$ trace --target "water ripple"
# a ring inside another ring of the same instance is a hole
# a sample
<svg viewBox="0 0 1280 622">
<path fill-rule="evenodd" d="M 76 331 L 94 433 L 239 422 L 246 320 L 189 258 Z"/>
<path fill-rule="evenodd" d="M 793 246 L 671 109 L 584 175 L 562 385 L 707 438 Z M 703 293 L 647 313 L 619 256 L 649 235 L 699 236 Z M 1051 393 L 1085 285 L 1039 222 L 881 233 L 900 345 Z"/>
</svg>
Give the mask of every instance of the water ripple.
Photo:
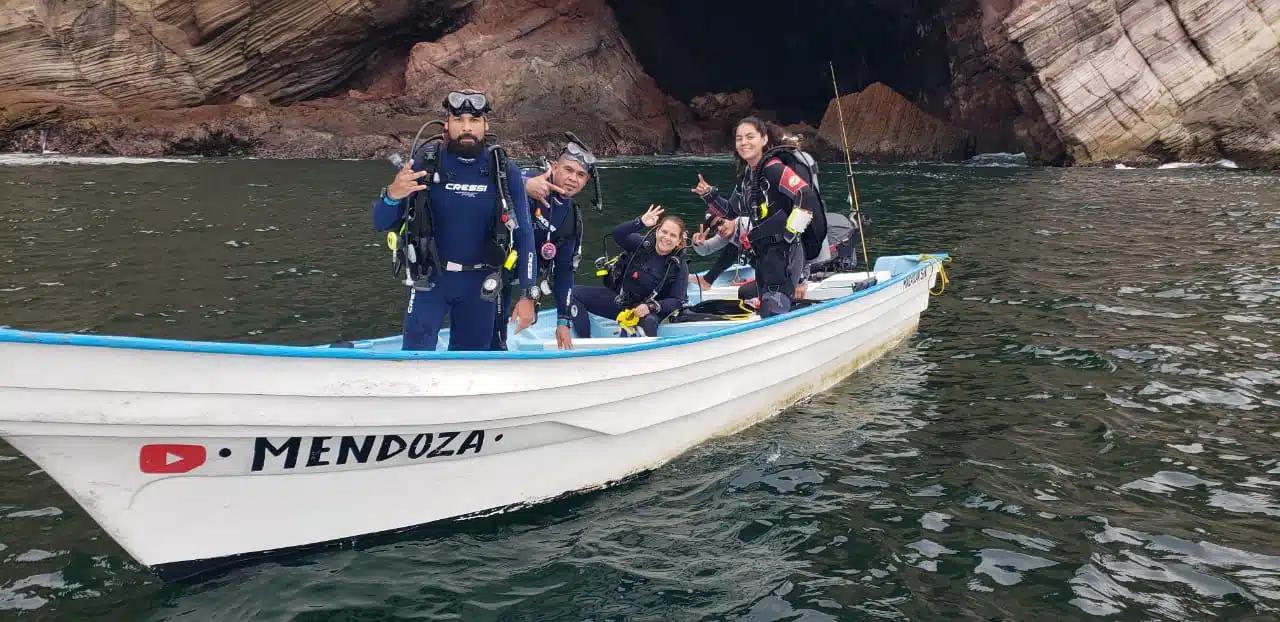
<svg viewBox="0 0 1280 622">
<path fill-rule="evenodd" d="M 388 541 L 263 563 L 193 585 L 161 586 L 129 560 L 46 475 L 9 448 L 0 451 L 0 611 L 69 619 L 232 620 L 459 619 L 943 619 L 957 615 L 986 619 L 1200 619 L 1277 617 L 1280 606 L 1280 553 L 1275 536 L 1280 510 L 1280 367 L 1280 175 L 1221 169 L 1105 170 L 922 165 L 866 167 L 858 188 L 875 223 L 868 242 L 872 255 L 941 250 L 955 257 L 946 294 L 932 299 L 916 337 L 832 390 L 740 434 L 706 443 L 648 477 L 617 489 L 510 515 L 420 530 Z M 40 329 L 285 343 L 311 343 L 396 334 L 404 308 L 381 239 L 369 230 L 367 206 L 388 173 L 383 163 L 259 161 L 0 167 L 9 202 L 0 206 L 0 310 L 5 323 Z M 724 188 L 732 167 L 727 159 L 630 159 L 610 161 L 608 192 L 659 202 L 688 219 L 702 213 L 687 191 L 699 171 Z M 589 239 L 597 240 L 629 210 L 611 206 L 609 214 L 584 213 Z M 837 175 L 823 186 L 839 210 L 845 191 Z M 31 210 L 57 196 L 55 209 Z M 588 260 L 579 279 L 593 283 Z"/>
</svg>

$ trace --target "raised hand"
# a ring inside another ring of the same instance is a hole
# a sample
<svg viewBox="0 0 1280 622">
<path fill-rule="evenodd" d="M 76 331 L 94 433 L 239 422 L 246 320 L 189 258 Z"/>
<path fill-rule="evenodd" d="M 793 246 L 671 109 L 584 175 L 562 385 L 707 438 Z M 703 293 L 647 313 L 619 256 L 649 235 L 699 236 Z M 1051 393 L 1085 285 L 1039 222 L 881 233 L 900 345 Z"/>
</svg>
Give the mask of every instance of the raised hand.
<svg viewBox="0 0 1280 622">
<path fill-rule="evenodd" d="M 710 184 L 709 185 L 700 173 L 698 175 L 699 183 L 690 190 L 701 197 L 711 191 L 712 187 Z"/>
<path fill-rule="evenodd" d="M 568 193 L 550 181 L 550 169 L 542 174 L 528 179 L 525 183 L 526 192 L 529 197 L 539 202 L 545 207 L 550 207 L 546 198 L 551 191 L 559 192 L 563 195 Z"/>
<path fill-rule="evenodd" d="M 387 186 L 387 196 L 393 200 L 401 200 L 413 192 L 426 189 L 426 186 L 418 183 L 418 179 L 426 175 L 426 171 L 414 171 L 412 168 L 412 160 L 406 162 L 397 174 L 392 183 Z"/>
<path fill-rule="evenodd" d="M 708 233 L 704 225 L 700 224 L 698 232 L 693 235 L 692 241 L 695 245 L 702 244 L 707 238 Z"/>
<path fill-rule="evenodd" d="M 655 205 L 651 204 L 646 212 L 641 217 L 641 222 L 647 227 L 652 227 L 657 224 L 663 212 L 663 208 L 659 205 Z"/>
</svg>

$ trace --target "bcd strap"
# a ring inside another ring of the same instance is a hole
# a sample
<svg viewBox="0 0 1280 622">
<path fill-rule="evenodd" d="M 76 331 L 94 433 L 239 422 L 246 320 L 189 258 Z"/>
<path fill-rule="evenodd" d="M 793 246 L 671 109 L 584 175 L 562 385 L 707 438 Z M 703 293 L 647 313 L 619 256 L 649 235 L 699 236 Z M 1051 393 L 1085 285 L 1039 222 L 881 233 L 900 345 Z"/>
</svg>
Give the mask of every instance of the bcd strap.
<svg viewBox="0 0 1280 622">
<path fill-rule="evenodd" d="M 655 300 L 658 293 L 671 277 L 672 270 L 679 265 L 680 257 L 684 250 L 683 247 L 668 255 L 665 269 L 662 278 L 657 280 L 653 290 L 646 296 L 638 301 L 628 302 L 629 307 Z M 648 239 L 652 231 L 646 233 L 640 249 L 630 257 L 623 272 L 616 279 L 619 289 L 618 296 L 624 296 L 621 286 L 624 281 L 626 273 L 630 271 L 635 258 L 648 249 L 648 255 L 656 255 L 656 241 Z M 617 266 L 621 264 L 620 260 L 613 265 Z M 646 254 L 645 260 L 649 259 Z"/>
<path fill-rule="evenodd" d="M 583 230 L 580 207 L 574 201 L 569 201 L 568 205 L 571 212 L 563 217 L 562 224 L 568 223 L 568 227 L 557 227 L 551 224 L 547 218 L 540 216 L 534 216 L 534 227 L 548 232 L 547 241 L 554 245 L 558 256 L 559 250 L 566 240 L 578 234 L 577 244 L 573 250 L 572 269 L 576 271 L 579 266 L 583 244 L 579 232 Z M 550 259 L 543 257 L 540 248 L 536 251 L 539 273 L 538 278 L 544 294 L 552 293 L 550 283 L 554 282 L 555 274 L 555 255 Z M 608 273 L 607 268 L 603 269 L 598 266 L 597 276 L 603 276 Z"/>
<path fill-rule="evenodd" d="M 421 166 L 417 169 L 428 172 L 419 181 L 425 188 L 412 194 L 409 207 L 405 210 L 404 219 L 401 229 L 404 239 L 397 250 L 401 255 L 400 259 L 406 267 L 406 285 L 416 287 L 419 281 L 430 281 L 438 264 L 438 257 L 433 232 L 432 212 L 430 207 L 429 192 L 430 186 L 438 180 L 438 145 L 432 143 L 442 139 L 438 136 L 430 139 L 419 148 L 421 155 Z M 418 153 L 410 153 L 410 162 L 418 158 Z"/>
<path fill-rule="evenodd" d="M 494 146 L 489 148 L 493 174 L 495 178 L 498 201 L 498 218 L 503 227 L 492 227 L 491 233 L 499 254 L 495 264 L 508 271 L 512 269 L 517 258 L 514 249 L 514 232 L 518 225 L 511 199 L 508 176 L 508 160 L 505 150 L 500 146 Z"/>
<path fill-rule="evenodd" d="M 769 150 L 763 154 L 753 173 L 755 177 L 752 193 L 760 197 L 760 221 L 768 217 L 768 194 L 764 187 L 767 180 L 764 173 L 765 166 L 772 158 L 776 158 L 810 184 L 818 202 L 819 209 L 814 212 L 812 220 L 800 236 L 806 260 L 811 262 L 821 254 L 827 233 L 826 205 L 820 191 L 816 161 L 808 154 L 790 145 L 780 145 Z M 757 242 L 776 241 L 782 237 L 778 235 Z M 753 226 L 760 222 L 753 219 Z M 754 195 L 750 201 L 754 203 Z"/>
<path fill-rule="evenodd" d="M 399 229 L 400 237 L 393 249 L 396 253 L 396 274 L 401 263 L 407 268 L 405 284 L 416 287 L 419 281 L 430 282 L 437 271 L 454 271 L 441 264 L 437 250 L 429 191 L 432 185 L 441 181 L 441 161 L 439 151 L 443 136 L 438 135 L 428 139 L 410 155 L 410 160 L 421 162 L 416 169 L 428 173 L 418 180 L 425 188 L 412 194 Z M 491 176 L 496 186 L 497 221 L 491 228 L 491 237 L 494 245 L 492 265 L 509 270 L 515 265 L 514 232 L 518 225 L 509 188 L 506 152 L 499 146 L 489 147 L 491 159 Z M 478 270 L 487 266 L 466 266 L 461 269 Z"/>
</svg>

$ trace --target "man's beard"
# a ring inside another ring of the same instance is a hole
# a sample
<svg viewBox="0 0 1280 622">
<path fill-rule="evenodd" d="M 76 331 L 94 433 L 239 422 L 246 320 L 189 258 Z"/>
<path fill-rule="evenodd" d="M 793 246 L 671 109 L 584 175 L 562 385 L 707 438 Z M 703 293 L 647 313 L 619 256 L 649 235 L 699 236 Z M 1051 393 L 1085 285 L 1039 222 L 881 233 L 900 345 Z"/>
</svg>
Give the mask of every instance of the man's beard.
<svg viewBox="0 0 1280 622">
<path fill-rule="evenodd" d="M 457 155 L 464 158 L 474 159 L 480 155 L 484 150 L 486 146 L 486 139 L 482 137 L 476 137 L 471 134 L 465 134 L 457 139 L 450 140 L 448 144 L 448 150 Z M 475 139 L 471 142 L 462 142 L 462 138 L 469 138 Z"/>
</svg>

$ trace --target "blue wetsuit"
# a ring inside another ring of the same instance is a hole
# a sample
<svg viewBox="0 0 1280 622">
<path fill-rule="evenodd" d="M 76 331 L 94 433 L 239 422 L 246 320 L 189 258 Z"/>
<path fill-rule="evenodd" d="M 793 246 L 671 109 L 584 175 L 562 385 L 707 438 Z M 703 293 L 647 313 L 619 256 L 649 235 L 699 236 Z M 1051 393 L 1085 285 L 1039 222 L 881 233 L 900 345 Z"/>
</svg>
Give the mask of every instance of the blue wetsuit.
<svg viewBox="0 0 1280 622">
<path fill-rule="evenodd" d="M 642 235 L 645 226 L 638 218 L 618 225 L 612 233 L 614 240 L 628 256 L 619 258 L 620 277 L 617 291 L 598 286 L 578 287 L 571 310 L 575 335 L 582 338 L 590 337 L 590 324 L 587 312 L 612 320 L 624 309 L 633 308 L 643 302 L 649 302 L 651 312 L 640 320 L 640 326 L 647 336 L 656 336 L 661 320 L 684 305 L 687 299 L 688 267 L 683 257 L 658 255 L 654 247 L 654 238 Z"/>
<path fill-rule="evenodd" d="M 496 220 L 499 214 L 496 183 L 490 171 L 491 159 L 487 152 L 474 159 L 462 157 L 446 149 L 440 149 L 437 167 L 441 180 L 431 183 L 428 190 L 437 251 L 442 265 L 432 276 L 433 288 L 428 291 L 411 290 L 405 318 L 403 350 L 434 350 L 446 311 L 450 317 L 450 350 L 485 350 L 489 348 L 497 317 L 496 303 L 481 299 L 482 282 L 494 269 L 472 269 L 491 260 L 492 244 L 490 233 L 492 226 L 505 227 Z M 517 261 L 513 269 L 523 290 L 535 285 L 535 262 L 530 212 L 519 166 L 508 160 L 508 183 L 518 226 L 514 233 Z M 412 194 L 406 199 L 392 205 L 380 197 L 374 200 L 372 213 L 374 228 L 379 231 L 388 231 L 398 226 L 406 208 L 414 198 Z M 413 170 L 422 170 L 421 158 L 415 158 Z"/>
<path fill-rule="evenodd" d="M 535 201 L 530 201 L 533 226 L 533 245 L 539 270 L 537 278 L 540 284 L 551 273 L 550 285 L 556 304 L 558 320 L 569 321 L 574 281 L 574 260 L 579 251 L 582 234 L 576 220 L 572 202 L 553 191 L 547 197 L 548 208 Z M 511 287 L 503 291 L 502 306 L 504 319 L 510 317 L 512 302 Z M 542 171 L 525 171 L 522 180 L 541 175 Z M 506 349 L 502 339 L 494 339 L 493 349 Z"/>
</svg>

